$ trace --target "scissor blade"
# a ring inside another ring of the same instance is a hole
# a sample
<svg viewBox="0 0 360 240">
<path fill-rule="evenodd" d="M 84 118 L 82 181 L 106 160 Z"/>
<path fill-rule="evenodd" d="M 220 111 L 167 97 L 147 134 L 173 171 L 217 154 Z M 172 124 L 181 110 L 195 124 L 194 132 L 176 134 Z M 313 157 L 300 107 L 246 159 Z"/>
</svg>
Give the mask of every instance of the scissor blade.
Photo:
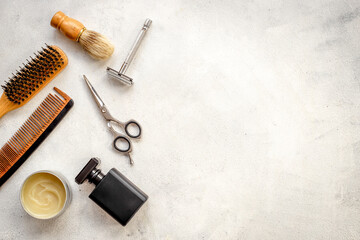
<svg viewBox="0 0 360 240">
<path fill-rule="evenodd" d="M 99 108 L 101 108 L 105 106 L 104 102 L 102 100 L 95 90 L 90 82 L 84 74 L 83 77 L 93 96 Z"/>
</svg>

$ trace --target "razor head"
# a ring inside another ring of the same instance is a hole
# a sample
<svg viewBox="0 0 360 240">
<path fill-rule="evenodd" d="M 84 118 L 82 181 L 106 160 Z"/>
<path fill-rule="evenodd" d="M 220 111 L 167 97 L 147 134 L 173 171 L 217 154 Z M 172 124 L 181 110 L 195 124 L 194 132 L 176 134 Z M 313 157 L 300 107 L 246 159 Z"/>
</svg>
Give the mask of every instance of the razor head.
<svg viewBox="0 0 360 240">
<path fill-rule="evenodd" d="M 119 81 L 123 83 L 131 86 L 133 83 L 133 79 L 109 67 L 107 67 L 107 71 L 108 75 Z"/>
</svg>

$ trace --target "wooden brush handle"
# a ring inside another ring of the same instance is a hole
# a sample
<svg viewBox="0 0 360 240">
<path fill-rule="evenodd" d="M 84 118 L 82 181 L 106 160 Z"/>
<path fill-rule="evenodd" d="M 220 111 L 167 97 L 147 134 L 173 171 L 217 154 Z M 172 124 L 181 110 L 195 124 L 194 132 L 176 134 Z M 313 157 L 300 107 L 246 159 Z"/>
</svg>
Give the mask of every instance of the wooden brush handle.
<svg viewBox="0 0 360 240">
<path fill-rule="evenodd" d="M 85 29 L 84 25 L 78 21 L 65 15 L 63 12 L 60 11 L 55 14 L 51 20 L 51 26 L 60 30 L 65 36 L 74 41 L 78 41 L 81 35 L 81 34 Z"/>
<path fill-rule="evenodd" d="M 0 118 L 8 112 L 8 107 L 6 101 L 3 101 L 3 98 L 1 98 L 0 105 Z"/>
<path fill-rule="evenodd" d="M 14 104 L 8 100 L 4 93 L 3 93 L 0 99 L 0 118 L 8 112 L 18 107 Z"/>
</svg>

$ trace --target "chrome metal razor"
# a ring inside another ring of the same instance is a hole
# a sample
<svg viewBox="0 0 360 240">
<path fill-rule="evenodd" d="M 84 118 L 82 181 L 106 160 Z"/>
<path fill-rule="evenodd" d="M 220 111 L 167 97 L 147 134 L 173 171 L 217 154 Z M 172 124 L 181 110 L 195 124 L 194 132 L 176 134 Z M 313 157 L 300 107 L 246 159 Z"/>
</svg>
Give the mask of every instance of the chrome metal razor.
<svg viewBox="0 0 360 240">
<path fill-rule="evenodd" d="M 117 71 L 109 67 L 107 67 L 107 72 L 110 76 L 123 83 L 128 85 L 132 85 L 133 83 L 133 79 L 126 75 L 125 74 L 125 73 L 134 57 L 147 31 L 150 27 L 153 20 L 147 19 L 146 20 L 131 49 L 120 69 L 121 70 Z"/>
</svg>

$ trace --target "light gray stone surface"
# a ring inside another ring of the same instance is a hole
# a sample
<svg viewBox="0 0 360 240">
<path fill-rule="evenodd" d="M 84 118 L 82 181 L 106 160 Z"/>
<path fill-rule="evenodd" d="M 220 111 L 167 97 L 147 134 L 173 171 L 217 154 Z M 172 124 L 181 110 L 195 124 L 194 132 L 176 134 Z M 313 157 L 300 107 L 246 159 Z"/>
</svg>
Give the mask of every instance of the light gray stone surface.
<svg viewBox="0 0 360 240">
<path fill-rule="evenodd" d="M 55 130 L 9 181 L 0 188 L 0 239 L 318 239 L 360 239 L 360 233 L 360 36 L 360 2 L 356 0 L 327 1 L 323 0 L 287 1 L 278 0 L 232 1 L 48 1 L 0 1 L 1 34 L 0 39 L 0 84 L 28 57 L 46 43 L 59 45 L 68 54 L 69 66 L 27 105 L 0 118 L 0 145 L 5 143 L 55 85 L 71 96 L 75 102 L 74 108 Z M 95 156 L 102 158 L 102 169 L 106 172 L 113 167 L 117 168 L 150 196 L 149 200 L 126 227 L 122 227 L 92 202 L 88 197 L 93 188 L 90 184 L 77 185 L 73 179 L 88 160 Z M 40 169 L 57 170 L 67 177 L 73 191 L 73 201 L 68 210 L 59 218 L 49 221 L 34 220 L 22 210 L 19 200 L 20 185 L 29 174 Z M 116 46 L 115 54 L 107 61 L 99 62 L 88 57 L 77 44 L 67 39 L 48 24 L 52 16 L 58 9 L 81 21 L 90 29 L 98 31 L 109 37 Z M 86 74 L 107 104 L 113 115 L 122 120 L 135 118 L 143 125 L 143 138 L 134 143 L 134 167 L 129 166 L 127 158 L 114 151 L 111 144 L 113 137 L 108 130 L 81 77 Z M 128 72 L 136 84 L 130 89 L 106 77 L 105 66 L 120 67 L 143 22 L 148 17 L 153 20 L 153 24 Z"/>
</svg>

